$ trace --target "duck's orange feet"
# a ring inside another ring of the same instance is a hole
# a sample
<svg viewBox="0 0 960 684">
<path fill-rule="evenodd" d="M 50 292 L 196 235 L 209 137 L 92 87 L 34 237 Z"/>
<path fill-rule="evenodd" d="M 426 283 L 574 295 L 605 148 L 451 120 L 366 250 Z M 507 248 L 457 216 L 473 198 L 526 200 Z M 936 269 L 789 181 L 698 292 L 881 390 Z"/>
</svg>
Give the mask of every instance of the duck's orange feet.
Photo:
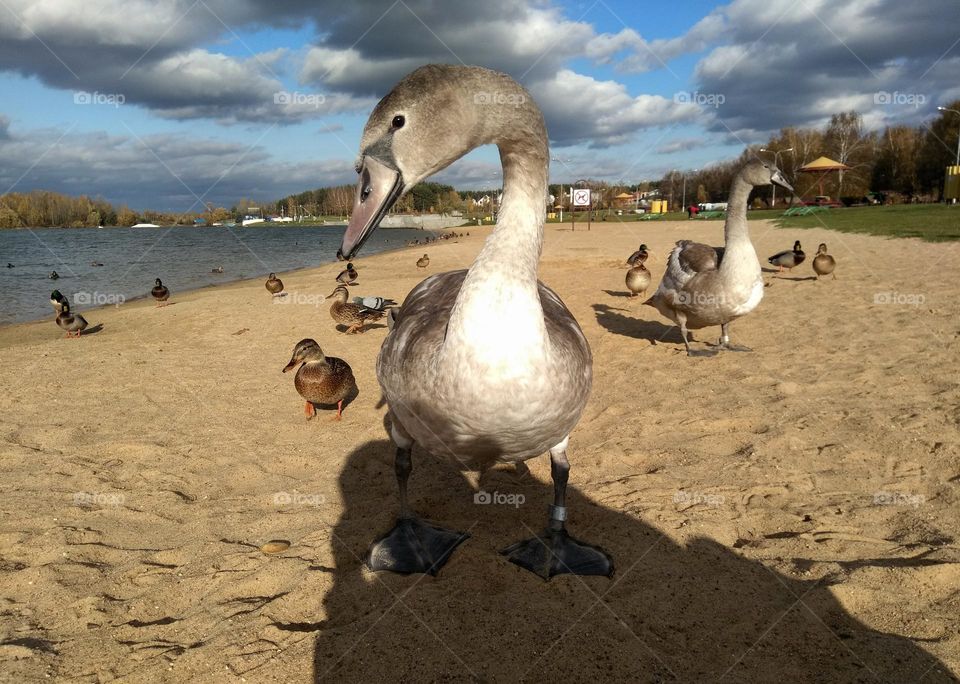
<svg viewBox="0 0 960 684">
<path fill-rule="evenodd" d="M 305 416 L 308 421 L 314 417 L 316 413 L 314 405 L 310 402 L 305 402 Z"/>
<path fill-rule="evenodd" d="M 342 417 L 342 400 L 337 403 L 338 408 L 337 413 L 330 419 L 333 421 L 341 421 Z"/>
</svg>

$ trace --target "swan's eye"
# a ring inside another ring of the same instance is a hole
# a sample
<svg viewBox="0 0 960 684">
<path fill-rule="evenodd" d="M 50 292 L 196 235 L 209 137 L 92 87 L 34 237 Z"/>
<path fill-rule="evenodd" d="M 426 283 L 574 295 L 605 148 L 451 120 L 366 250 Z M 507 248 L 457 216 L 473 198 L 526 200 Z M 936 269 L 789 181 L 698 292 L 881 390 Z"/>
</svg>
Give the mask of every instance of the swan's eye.
<svg viewBox="0 0 960 684">
<path fill-rule="evenodd" d="M 398 129 L 403 127 L 405 123 L 405 117 L 402 115 L 396 115 L 392 121 L 392 129 Z"/>
</svg>

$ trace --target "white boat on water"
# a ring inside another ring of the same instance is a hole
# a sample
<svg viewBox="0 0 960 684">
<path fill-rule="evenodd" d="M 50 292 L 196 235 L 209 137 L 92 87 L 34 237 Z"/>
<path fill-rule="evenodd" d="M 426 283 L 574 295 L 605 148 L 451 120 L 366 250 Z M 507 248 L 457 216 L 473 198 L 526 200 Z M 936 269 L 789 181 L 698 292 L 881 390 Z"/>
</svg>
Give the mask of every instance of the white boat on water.
<svg viewBox="0 0 960 684">
<path fill-rule="evenodd" d="M 139 223 L 132 226 L 134 228 L 159 228 L 160 226 L 156 224 L 148 223 Z"/>
<path fill-rule="evenodd" d="M 260 218 L 251 218 L 242 220 L 242 226 L 246 227 L 247 226 L 255 224 L 264 223 L 266 219 Z"/>
</svg>

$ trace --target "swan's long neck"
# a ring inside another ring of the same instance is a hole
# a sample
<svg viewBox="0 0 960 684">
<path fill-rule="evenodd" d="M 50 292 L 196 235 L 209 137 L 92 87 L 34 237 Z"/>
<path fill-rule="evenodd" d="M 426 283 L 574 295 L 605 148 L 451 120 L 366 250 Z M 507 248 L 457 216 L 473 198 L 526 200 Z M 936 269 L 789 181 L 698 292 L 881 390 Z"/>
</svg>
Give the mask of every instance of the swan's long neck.
<svg viewBox="0 0 960 684">
<path fill-rule="evenodd" d="M 546 332 L 537 284 L 537 271 L 542 246 L 547 188 L 548 148 L 545 128 L 539 110 L 519 108 L 517 119 L 504 127 L 505 133 L 497 138 L 504 175 L 504 190 L 496 227 L 485 243 L 467 275 L 452 311 L 446 340 L 457 346 L 470 348 L 474 357 L 506 374 L 522 359 L 547 354 Z"/>
<path fill-rule="evenodd" d="M 724 226 L 725 240 L 725 252 L 720 268 L 721 273 L 727 274 L 738 273 L 744 273 L 747 265 L 759 273 L 760 269 L 755 250 L 751 241 L 747 221 L 747 206 L 749 195 L 753 186 L 738 175 L 734 180 L 728 202 L 727 218 Z"/>
</svg>

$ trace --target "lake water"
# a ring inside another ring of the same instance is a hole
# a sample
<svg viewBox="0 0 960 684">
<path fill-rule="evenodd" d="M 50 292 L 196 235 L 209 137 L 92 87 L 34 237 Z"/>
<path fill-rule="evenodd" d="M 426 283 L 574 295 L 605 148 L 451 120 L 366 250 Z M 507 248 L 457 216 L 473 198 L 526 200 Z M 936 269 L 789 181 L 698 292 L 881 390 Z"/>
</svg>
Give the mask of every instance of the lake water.
<svg viewBox="0 0 960 684">
<path fill-rule="evenodd" d="M 75 311 L 148 295 L 157 276 L 175 293 L 221 283 L 334 262 L 345 226 L 316 227 L 224 228 L 177 228 L 33 229 L 0 230 L 0 325 L 51 317 L 50 292 L 56 288 L 69 298 Z M 377 230 L 363 247 L 362 256 L 400 247 L 412 239 L 424 239 L 424 231 L 409 229 Z M 61 278 L 51 281 L 47 276 L 55 269 Z M 224 274 L 211 273 L 211 269 L 223 265 Z M 101 268 L 90 265 L 94 261 L 104 264 Z"/>
</svg>

